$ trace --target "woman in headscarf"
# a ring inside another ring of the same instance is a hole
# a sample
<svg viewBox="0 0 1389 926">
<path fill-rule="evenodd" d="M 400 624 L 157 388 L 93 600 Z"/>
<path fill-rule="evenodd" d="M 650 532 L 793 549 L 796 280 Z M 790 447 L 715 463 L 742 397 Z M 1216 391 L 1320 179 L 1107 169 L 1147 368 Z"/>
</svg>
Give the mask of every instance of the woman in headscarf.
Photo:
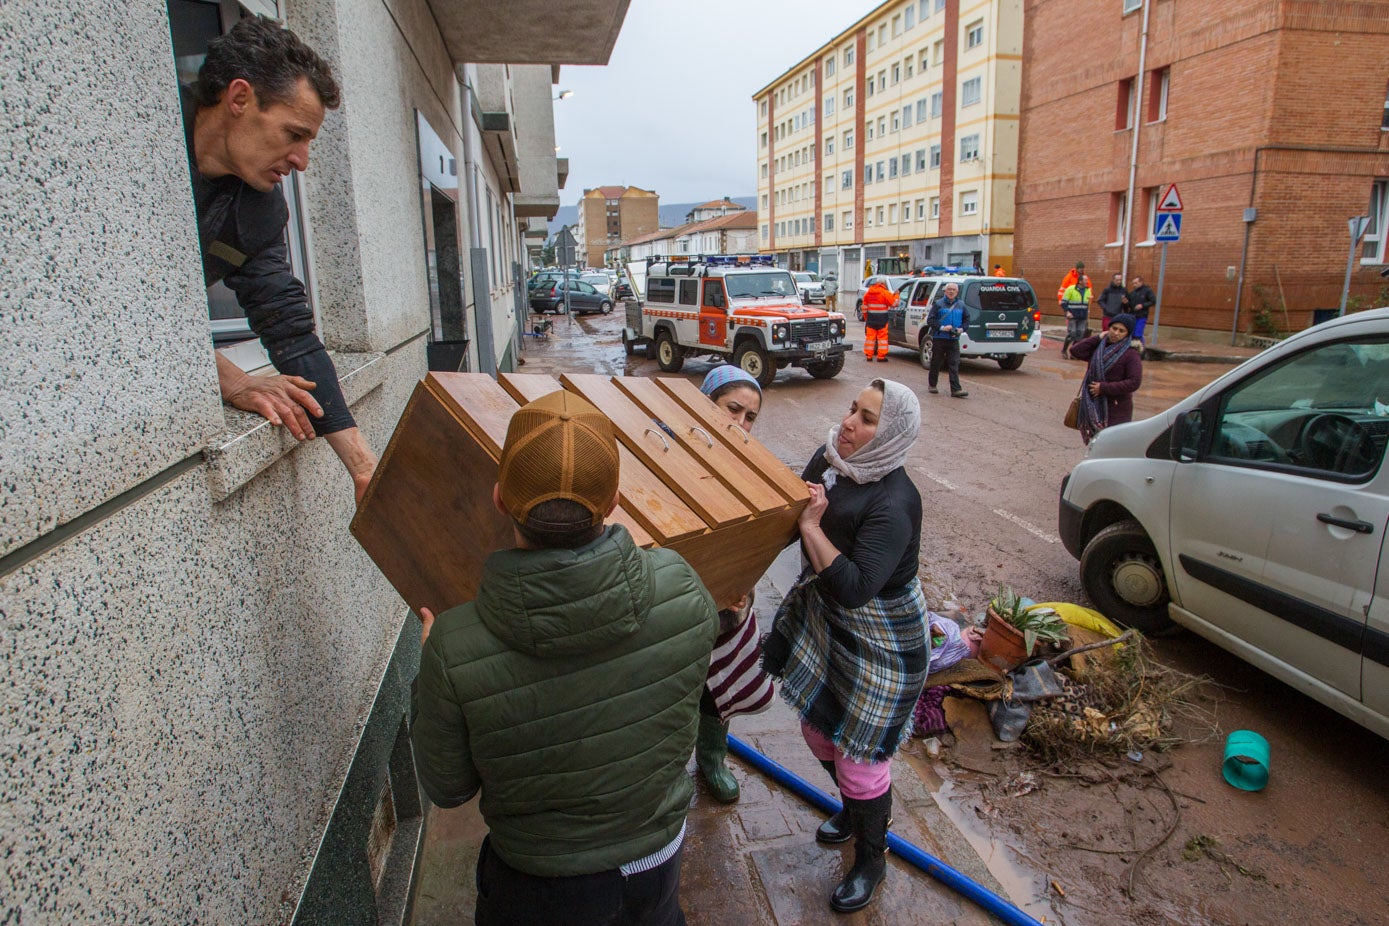
<svg viewBox="0 0 1389 926">
<path fill-rule="evenodd" d="M 922 512 L 920 495 L 903 466 L 920 430 L 920 405 L 912 391 L 899 383 L 877 379 L 864 389 L 803 472 L 812 499 L 799 518 L 802 552 L 809 565 L 781 605 L 764 646 L 764 666 L 782 681 L 782 696 L 800 716 L 803 737 L 843 794 L 843 810 L 820 827 L 815 837 L 826 844 L 855 840 L 855 862 L 831 895 L 831 907 L 843 913 L 866 907 L 885 875 L 886 836 L 891 812 L 890 759 L 909 731 L 912 710 L 925 682 L 929 653 L 925 620 L 927 609 L 917 576 Z"/>
<path fill-rule="evenodd" d="M 763 712 L 771 703 L 775 691 L 771 679 L 761 668 L 758 625 L 752 611 L 753 595 L 751 590 L 736 606 L 719 612 L 720 628 L 711 656 L 705 688 L 700 701 L 700 716 L 695 754 L 697 767 L 711 794 L 718 801 L 728 803 L 738 800 L 740 792 L 737 780 L 725 765 L 729 722 L 734 715 Z M 762 392 L 757 380 L 737 366 L 729 364 L 713 368 L 705 379 L 700 389 L 742 429 L 749 434 L 761 408 Z"/>
<path fill-rule="evenodd" d="M 1141 345 L 1132 338 L 1135 322 L 1134 315 L 1121 313 L 1112 317 L 1104 334 L 1087 337 L 1071 345 L 1071 357 L 1090 362 L 1078 397 L 1077 424 L 1085 444 L 1089 443 L 1098 432 L 1108 426 L 1132 421 L 1133 415 L 1133 395 L 1142 383 Z"/>
</svg>

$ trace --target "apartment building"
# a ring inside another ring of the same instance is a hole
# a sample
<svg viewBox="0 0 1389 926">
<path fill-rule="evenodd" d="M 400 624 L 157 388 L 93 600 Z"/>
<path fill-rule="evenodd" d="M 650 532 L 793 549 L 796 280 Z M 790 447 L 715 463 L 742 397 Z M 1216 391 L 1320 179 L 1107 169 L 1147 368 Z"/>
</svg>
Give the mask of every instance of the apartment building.
<svg viewBox="0 0 1389 926">
<path fill-rule="evenodd" d="M 915 0 L 885 2 L 756 92 L 759 247 L 789 268 L 839 272 L 843 289 L 854 292 L 864 271 L 946 264 L 1011 265 L 1022 42 L 1022 0 Z"/>
<path fill-rule="evenodd" d="M 1185 0 L 1027 0 L 1025 6 L 1026 65 L 1021 117 L 1022 158 L 1017 195 L 1016 269 L 1045 292 L 1080 258 L 1098 287 L 1112 273 L 1139 274 L 1156 287 L 1162 248 L 1153 240 L 1156 202 L 1167 185 L 1177 183 L 1184 208 L 1180 241 L 1169 245 L 1160 319 L 1162 329 L 1211 340 L 1306 327 L 1316 309 L 1338 307 L 1350 252 L 1349 218 L 1368 215 L 1370 223 L 1351 264 L 1351 304 L 1386 304 L 1383 286 L 1389 207 L 1389 3 L 1237 0 L 1216 4 Z M 1071 44 L 1078 34 L 1084 37 L 1080 65 Z"/>
<path fill-rule="evenodd" d="M 578 221 L 575 229 L 581 261 L 588 267 L 603 267 L 605 251 L 624 241 L 659 229 L 659 197 L 655 192 L 635 187 L 603 186 L 586 190 L 578 203 Z"/>
</svg>

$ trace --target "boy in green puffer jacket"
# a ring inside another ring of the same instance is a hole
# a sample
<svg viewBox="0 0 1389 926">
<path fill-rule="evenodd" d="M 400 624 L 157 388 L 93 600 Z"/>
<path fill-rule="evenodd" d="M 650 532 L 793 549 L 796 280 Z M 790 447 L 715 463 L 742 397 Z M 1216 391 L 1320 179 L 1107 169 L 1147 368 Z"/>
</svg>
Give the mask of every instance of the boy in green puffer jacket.
<svg viewBox="0 0 1389 926">
<path fill-rule="evenodd" d="M 694 744 L 699 700 L 718 623 L 714 602 L 691 567 L 673 551 L 639 549 L 623 526 L 602 523 L 616 507 L 619 459 L 611 422 L 583 398 L 561 390 L 518 409 L 510 423 L 493 494 L 496 507 L 514 520 L 516 547 L 489 556 L 476 600 L 434 617 L 424 608 L 425 640 L 413 703 L 411 733 L 419 779 L 433 803 L 456 807 L 481 790 L 481 812 L 489 828 L 477 865 L 477 924 L 684 924 L 678 897 L 681 844 L 693 786 L 685 767 Z"/>
</svg>

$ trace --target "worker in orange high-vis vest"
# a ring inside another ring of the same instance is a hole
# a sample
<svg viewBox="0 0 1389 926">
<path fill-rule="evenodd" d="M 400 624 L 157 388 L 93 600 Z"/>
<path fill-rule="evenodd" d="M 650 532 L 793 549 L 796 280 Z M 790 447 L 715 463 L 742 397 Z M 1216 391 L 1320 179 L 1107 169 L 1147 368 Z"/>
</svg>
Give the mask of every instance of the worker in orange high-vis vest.
<svg viewBox="0 0 1389 926">
<path fill-rule="evenodd" d="M 864 346 L 864 356 L 867 361 L 874 360 L 875 344 L 878 362 L 888 362 L 888 334 L 889 310 L 898 303 L 898 296 L 889 290 L 882 281 L 875 281 L 863 295 L 864 316 L 866 328 Z"/>
</svg>

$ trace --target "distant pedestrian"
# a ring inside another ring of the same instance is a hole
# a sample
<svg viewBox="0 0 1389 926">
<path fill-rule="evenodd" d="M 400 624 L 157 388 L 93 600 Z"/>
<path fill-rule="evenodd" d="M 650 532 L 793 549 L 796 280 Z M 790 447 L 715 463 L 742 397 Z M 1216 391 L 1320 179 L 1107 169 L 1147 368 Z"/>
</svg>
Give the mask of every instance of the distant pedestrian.
<svg viewBox="0 0 1389 926">
<path fill-rule="evenodd" d="M 1057 294 L 1058 304 L 1064 302 L 1064 293 L 1071 286 L 1082 282 L 1086 288 L 1092 288 L 1089 278 L 1084 272 L 1085 265 L 1083 261 L 1077 261 L 1072 269 L 1064 277 Z"/>
<path fill-rule="evenodd" d="M 825 296 L 827 309 L 832 311 L 837 309 L 837 293 L 838 289 L 837 278 L 832 272 L 824 278 L 822 285 Z"/>
<path fill-rule="evenodd" d="M 512 522 L 515 547 L 493 553 L 484 564 L 477 598 L 434 617 L 422 607 L 423 645 L 411 714 L 411 736 L 419 782 L 438 807 L 457 807 L 482 791 L 481 813 L 488 829 L 478 857 L 476 922 L 479 926 L 601 923 L 684 924 L 678 893 L 686 814 L 695 790 L 685 767 L 695 743 L 699 700 L 719 622 L 713 601 L 693 569 L 673 550 L 639 548 L 622 525 L 603 523 L 617 505 L 619 458 L 612 423 L 577 394 L 556 391 L 514 411 L 502 450 L 492 503 Z"/>
<path fill-rule="evenodd" d="M 1068 286 L 1063 292 L 1061 306 L 1067 321 L 1067 331 L 1062 350 L 1062 357 L 1070 357 L 1073 344 L 1089 335 L 1088 318 L 1089 304 L 1093 294 L 1089 287 L 1089 278 L 1082 275 L 1079 279 Z"/>
<path fill-rule="evenodd" d="M 993 277 L 1006 277 L 1007 275 L 1001 264 L 995 264 L 993 270 Z"/>
<path fill-rule="evenodd" d="M 877 279 L 869 288 L 863 297 L 863 304 L 865 324 L 864 356 L 867 361 L 872 361 L 876 350 L 877 362 L 887 362 L 889 349 L 888 334 L 889 310 L 897 304 L 898 295 L 890 291 L 882 279 Z"/>
<path fill-rule="evenodd" d="M 1146 324 L 1151 310 L 1155 304 L 1155 294 L 1151 287 L 1147 286 L 1140 275 L 1134 275 L 1132 279 L 1132 287 L 1128 293 L 1128 311 L 1135 317 L 1135 326 L 1132 337 L 1140 344 L 1144 343 Z"/>
<path fill-rule="evenodd" d="M 867 907 L 886 874 L 885 856 L 892 804 L 890 760 L 909 731 L 912 713 L 925 681 L 929 657 L 926 629 L 927 611 L 919 579 L 922 498 L 903 465 L 920 431 L 920 405 L 910 388 L 876 378 L 859 395 L 803 472 L 811 499 L 799 517 L 802 558 L 809 564 L 783 601 L 764 645 L 766 669 L 782 678 L 781 696 L 798 714 L 805 743 L 841 791 L 844 809 L 819 827 L 816 841 L 833 844 L 855 840 L 853 864 L 830 896 L 831 908 L 842 913 Z"/>
<path fill-rule="evenodd" d="M 938 392 L 937 383 L 943 365 L 948 371 L 952 397 L 963 398 L 968 396 L 968 392 L 963 389 L 959 377 L 960 337 L 966 326 L 966 309 L 959 295 L 959 287 L 955 282 L 945 284 L 943 295 L 937 298 L 928 312 L 927 325 L 932 344 L 928 380 L 928 390 L 932 395 Z"/>
<path fill-rule="evenodd" d="M 1081 389 L 1077 421 L 1083 440 L 1087 445 L 1099 431 L 1106 427 L 1131 421 L 1133 417 L 1133 395 L 1142 383 L 1142 364 L 1139 347 L 1131 338 L 1135 322 L 1132 315 L 1121 313 L 1113 318 L 1105 333 L 1084 339 L 1071 346 L 1071 357 L 1090 361 Z"/>
<path fill-rule="evenodd" d="M 1125 311 L 1128 304 L 1128 295 L 1123 283 L 1122 274 L 1116 273 L 1097 299 L 1097 304 L 1102 314 L 1102 328 L 1107 330 L 1112 317 Z"/>
</svg>

